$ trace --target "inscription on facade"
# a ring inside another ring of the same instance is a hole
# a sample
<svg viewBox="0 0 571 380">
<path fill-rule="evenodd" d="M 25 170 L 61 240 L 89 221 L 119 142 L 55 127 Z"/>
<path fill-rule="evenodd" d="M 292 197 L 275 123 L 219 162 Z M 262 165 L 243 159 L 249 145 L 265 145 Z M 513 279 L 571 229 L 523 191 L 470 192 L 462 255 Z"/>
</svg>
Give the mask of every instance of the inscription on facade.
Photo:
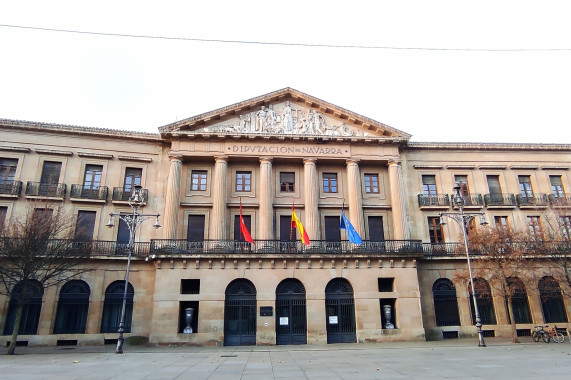
<svg viewBox="0 0 571 380">
<path fill-rule="evenodd" d="M 315 156 L 345 156 L 349 153 L 348 150 L 340 147 L 305 146 L 296 146 L 288 145 L 284 146 L 268 145 L 269 146 L 261 145 L 232 145 L 227 147 L 227 151 L 236 154 L 247 154 L 262 155 L 266 154 L 271 155 L 283 155 L 306 156 L 310 155 Z"/>
</svg>

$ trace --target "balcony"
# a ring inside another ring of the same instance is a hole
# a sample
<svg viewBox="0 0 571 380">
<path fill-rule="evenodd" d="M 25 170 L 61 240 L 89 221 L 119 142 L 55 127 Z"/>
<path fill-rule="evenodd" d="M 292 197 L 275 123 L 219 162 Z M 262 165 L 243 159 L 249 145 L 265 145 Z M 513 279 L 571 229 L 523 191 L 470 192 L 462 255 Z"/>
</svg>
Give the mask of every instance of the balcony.
<svg viewBox="0 0 571 380">
<path fill-rule="evenodd" d="M 22 185 L 22 181 L 5 181 L 1 183 L 0 184 L 0 197 L 11 197 L 18 198 L 21 193 Z"/>
<path fill-rule="evenodd" d="M 518 194 L 516 197 L 517 202 L 520 207 L 546 207 L 550 204 L 548 198 L 546 194 L 535 194 L 531 196 L 526 196 L 522 194 Z"/>
<path fill-rule="evenodd" d="M 129 251 L 128 248 L 128 244 L 115 241 L 101 241 L 97 240 L 81 241 L 66 239 L 54 239 L 46 242 L 48 248 L 52 244 L 51 248 L 65 246 L 70 249 L 70 255 L 73 255 L 74 251 L 79 252 L 77 251 L 89 252 L 89 256 L 127 256 Z M 148 256 L 150 250 L 151 242 L 135 242 L 133 256 L 144 257 Z M 0 250 L 3 249 L 4 244 L 13 238 L 2 238 L 0 241 Z"/>
<path fill-rule="evenodd" d="M 485 205 L 488 207 L 516 207 L 517 205 L 516 197 L 512 194 L 503 194 L 500 193 L 496 194 L 485 194 L 484 199 Z"/>
<path fill-rule="evenodd" d="M 361 245 L 354 244 L 348 241 L 331 242 L 322 240 L 316 241 L 311 241 L 309 245 L 305 245 L 298 241 L 260 240 L 255 240 L 255 244 L 232 240 L 216 240 L 190 241 L 178 239 L 157 239 L 151 241 L 150 253 L 160 255 L 210 254 L 239 254 L 243 253 L 254 254 L 378 254 L 423 254 L 422 241 L 410 240 L 364 241 Z"/>
<path fill-rule="evenodd" d="M 112 201 L 127 202 L 128 202 L 130 197 L 131 197 L 132 192 L 132 188 L 127 189 L 126 191 L 124 187 L 114 187 L 113 190 L 112 197 Z M 148 200 L 148 189 L 142 189 L 141 192 L 142 197 L 143 195 L 143 199 Z"/>
<path fill-rule="evenodd" d="M 469 194 L 463 194 L 463 197 L 465 202 L 464 206 L 467 207 L 483 207 L 484 203 L 484 200 L 481 194 L 471 193 Z M 453 195 L 451 195 L 452 199 Z"/>
<path fill-rule="evenodd" d="M 450 256 L 465 255 L 465 251 L 463 245 L 459 243 L 422 243 L 423 251 L 426 256 Z"/>
<path fill-rule="evenodd" d="M 569 194 L 558 195 L 556 194 L 550 194 L 549 196 L 548 194 L 548 199 L 552 206 L 557 207 L 570 207 L 571 205 L 571 195 Z"/>
<path fill-rule="evenodd" d="M 510 250 L 524 252 L 530 255 L 548 255 L 559 256 L 563 255 L 567 257 L 571 251 L 571 241 L 538 241 L 534 242 L 524 241 L 515 241 L 510 243 L 506 243 L 505 249 Z M 464 245 L 456 242 L 457 243 L 422 243 L 424 253 L 426 257 L 435 256 L 465 256 L 465 250 Z M 470 255 L 475 255 L 484 254 L 479 249 L 472 246 L 470 246 Z"/>
<path fill-rule="evenodd" d="M 63 199 L 65 197 L 67 185 L 62 183 L 51 184 L 45 183 L 36 182 L 28 181 L 26 187 L 25 195 L 33 197 L 40 197 L 59 198 Z"/>
<path fill-rule="evenodd" d="M 448 208 L 450 205 L 450 200 L 449 195 L 445 194 L 433 195 L 418 194 L 418 201 L 420 208 L 430 207 L 431 208 Z"/>
<path fill-rule="evenodd" d="M 97 201 L 101 201 L 105 202 L 107 198 L 108 192 L 108 186 L 102 186 L 95 188 L 90 187 L 77 184 L 72 184 L 70 191 L 70 198 L 75 199 L 90 200 Z"/>
</svg>

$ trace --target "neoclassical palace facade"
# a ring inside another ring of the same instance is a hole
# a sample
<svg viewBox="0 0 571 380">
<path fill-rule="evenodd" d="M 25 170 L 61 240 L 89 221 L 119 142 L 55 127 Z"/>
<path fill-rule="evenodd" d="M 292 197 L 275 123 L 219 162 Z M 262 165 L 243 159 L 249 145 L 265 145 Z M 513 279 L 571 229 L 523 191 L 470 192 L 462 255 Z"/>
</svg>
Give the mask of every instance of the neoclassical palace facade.
<svg viewBox="0 0 571 380">
<path fill-rule="evenodd" d="M 6 226 L 34 200 L 43 199 L 61 203 L 77 218 L 77 238 L 91 243 L 90 271 L 56 287 L 39 288 L 35 297 L 26 304 L 19 340 L 29 345 L 98 344 L 115 343 L 124 286 L 128 232 L 124 223 L 106 228 L 109 213 L 130 213 L 129 198 L 134 187 L 141 185 L 145 196 L 144 213 L 159 213 L 162 228 L 154 229 L 152 222 L 143 223 L 136 233 L 128 287 L 127 336 L 145 336 L 151 344 L 234 345 L 312 344 L 317 343 L 411 341 L 475 336 L 468 286 L 455 281 L 454 274 L 466 270 L 466 258 L 457 248 L 462 235 L 458 225 L 440 225 L 440 212 L 454 212 L 450 199 L 453 187 L 461 183 L 470 210 L 484 213 L 488 220 L 518 229 L 541 228 L 543 211 L 556 199 L 561 208 L 571 204 L 571 145 L 444 143 L 411 143 L 409 134 L 298 91 L 287 88 L 161 127 L 154 134 L 0 119 L 0 222 Z M 568 329 L 571 305 L 562 282 L 560 294 L 542 298 L 542 282 L 548 274 L 534 286 L 528 286 L 517 300 L 517 330 L 525 336 L 535 324 L 553 323 Z M 478 300 L 485 336 L 510 336 L 505 300 L 494 292 L 492 298 Z M 14 300 L 0 295 L 0 344 L 7 344 L 14 322 Z M 362 239 L 361 245 L 348 241 L 345 229 L 339 229 L 342 209 Z M 290 227 L 293 207 L 311 241 L 303 245 L 298 232 Z M 255 242 L 246 242 L 240 228 L 240 213 Z M 186 333 L 185 309 L 193 308 L 192 333 Z"/>
</svg>

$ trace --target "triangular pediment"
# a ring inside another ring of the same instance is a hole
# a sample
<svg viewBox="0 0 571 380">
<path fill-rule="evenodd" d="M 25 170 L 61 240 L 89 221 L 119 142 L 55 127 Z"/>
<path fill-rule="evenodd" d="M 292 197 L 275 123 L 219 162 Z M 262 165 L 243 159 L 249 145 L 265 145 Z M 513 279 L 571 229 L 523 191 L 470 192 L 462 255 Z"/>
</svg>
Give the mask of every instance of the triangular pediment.
<svg viewBox="0 0 571 380">
<path fill-rule="evenodd" d="M 220 134 L 274 135 L 351 137 L 382 138 L 405 141 L 412 137 L 408 134 L 371 119 L 326 102 L 291 88 L 286 88 L 271 93 L 173 123 L 159 128 L 161 135 L 166 137 L 192 133 L 203 134 L 215 133 Z"/>
</svg>

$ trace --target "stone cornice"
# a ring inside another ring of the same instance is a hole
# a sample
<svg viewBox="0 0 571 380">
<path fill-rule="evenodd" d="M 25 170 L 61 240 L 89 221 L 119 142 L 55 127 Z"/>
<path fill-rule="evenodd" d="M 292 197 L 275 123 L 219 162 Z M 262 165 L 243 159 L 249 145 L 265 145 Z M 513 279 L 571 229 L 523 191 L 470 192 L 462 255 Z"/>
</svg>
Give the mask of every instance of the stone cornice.
<svg viewBox="0 0 571 380">
<path fill-rule="evenodd" d="M 441 143 L 435 142 L 408 142 L 404 148 L 410 150 L 416 149 L 421 150 L 437 149 L 440 150 L 539 150 L 562 151 L 571 151 L 571 144 L 547 144 L 525 143 L 472 143 L 450 142 Z"/>
<path fill-rule="evenodd" d="M 161 140 L 160 135 L 151 133 L 116 130 L 112 129 L 98 128 L 87 127 L 48 123 L 6 119 L 0 119 L 0 128 L 36 131 L 71 134 L 81 135 L 86 136 L 117 137 L 140 140 L 157 141 Z"/>
</svg>

